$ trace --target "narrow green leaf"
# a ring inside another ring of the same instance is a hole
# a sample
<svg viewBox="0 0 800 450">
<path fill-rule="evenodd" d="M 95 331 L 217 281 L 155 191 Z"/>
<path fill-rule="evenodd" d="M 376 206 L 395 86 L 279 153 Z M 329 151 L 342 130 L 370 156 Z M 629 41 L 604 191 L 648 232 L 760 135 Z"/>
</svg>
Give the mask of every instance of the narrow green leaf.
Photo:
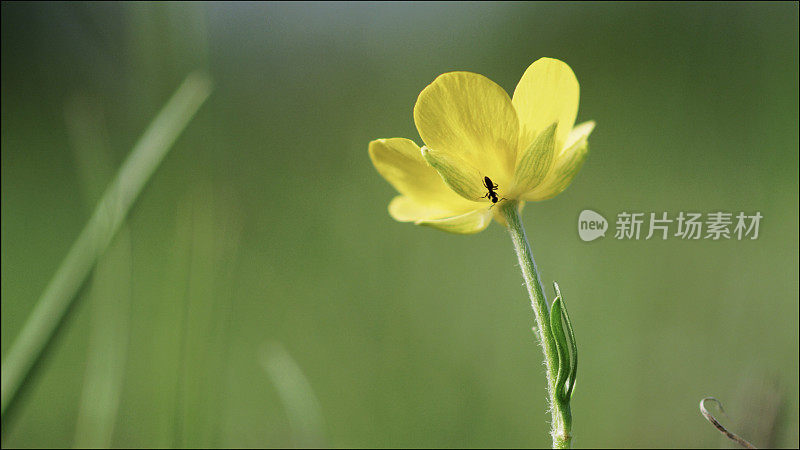
<svg viewBox="0 0 800 450">
<path fill-rule="evenodd" d="M 551 332 L 554 338 L 558 355 L 558 366 L 556 386 L 556 398 L 563 402 L 567 399 L 564 394 L 565 384 L 569 375 L 570 366 L 570 357 L 567 342 L 562 323 L 562 300 L 558 295 L 552 304 L 550 316 Z"/>
<path fill-rule="evenodd" d="M 554 283 L 554 287 L 558 297 L 561 299 L 560 305 L 562 310 L 562 313 L 566 327 L 571 353 L 569 374 L 568 379 L 569 386 L 565 395 L 566 401 L 570 401 L 576 380 L 578 357 L 577 344 L 575 338 L 573 329 L 569 315 L 558 285 L 555 281 Z"/>
</svg>

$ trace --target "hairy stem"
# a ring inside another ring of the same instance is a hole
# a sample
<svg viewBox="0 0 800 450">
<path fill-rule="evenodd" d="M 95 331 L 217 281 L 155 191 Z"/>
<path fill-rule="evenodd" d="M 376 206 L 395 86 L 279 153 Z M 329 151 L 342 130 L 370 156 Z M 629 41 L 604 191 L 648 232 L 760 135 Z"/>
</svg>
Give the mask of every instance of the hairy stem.
<svg viewBox="0 0 800 450">
<path fill-rule="evenodd" d="M 558 354 L 549 319 L 549 309 L 542 285 L 531 250 L 519 213 L 519 203 L 515 201 L 504 201 L 499 207 L 507 223 L 507 227 L 514 245 L 531 302 L 535 318 L 537 336 L 542 347 L 545 359 L 548 394 L 552 419 L 551 433 L 553 440 L 553 448 L 569 448 L 571 439 L 571 414 L 568 402 L 564 402 L 557 397 Z"/>
</svg>

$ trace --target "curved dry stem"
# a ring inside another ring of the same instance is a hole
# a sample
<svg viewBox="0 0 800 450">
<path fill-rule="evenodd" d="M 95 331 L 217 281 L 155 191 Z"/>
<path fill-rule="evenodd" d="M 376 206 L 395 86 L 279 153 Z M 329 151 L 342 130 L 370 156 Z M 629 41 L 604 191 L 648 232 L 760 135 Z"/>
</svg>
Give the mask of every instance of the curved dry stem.
<svg viewBox="0 0 800 450">
<path fill-rule="evenodd" d="M 745 448 L 751 449 L 755 449 L 757 448 L 741 437 L 729 431 L 709 412 L 705 406 L 705 402 L 710 401 L 716 402 L 720 409 L 720 410 L 724 412 L 724 410 L 720 401 L 713 397 L 705 397 L 700 402 L 699 407 L 703 416 L 723 434 L 734 442 L 736 442 Z"/>
</svg>

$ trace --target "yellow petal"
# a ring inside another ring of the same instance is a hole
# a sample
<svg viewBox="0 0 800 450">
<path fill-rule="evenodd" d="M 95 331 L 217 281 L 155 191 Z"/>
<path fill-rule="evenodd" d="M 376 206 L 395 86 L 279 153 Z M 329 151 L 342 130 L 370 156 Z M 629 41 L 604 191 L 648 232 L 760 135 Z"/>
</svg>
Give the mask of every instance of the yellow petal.
<svg viewBox="0 0 800 450">
<path fill-rule="evenodd" d="M 483 177 L 480 171 L 469 163 L 455 154 L 448 152 L 442 152 L 423 146 L 421 150 L 423 158 L 438 172 L 444 182 L 456 193 L 466 199 L 475 202 L 479 202 L 486 197 L 487 190 L 483 184 Z"/>
<path fill-rule="evenodd" d="M 390 202 L 389 213 L 395 220 L 429 226 L 453 233 L 464 234 L 476 233 L 486 228 L 492 220 L 492 214 L 488 207 L 481 205 L 479 209 L 475 209 L 468 211 L 453 211 L 438 209 L 419 203 L 408 197 L 402 196 L 397 196 Z"/>
<path fill-rule="evenodd" d="M 511 180 L 516 156 L 519 123 L 508 95 L 502 88 L 484 76 L 468 72 L 451 72 L 439 76 L 420 93 L 414 108 L 414 119 L 420 135 L 427 146 L 443 154 L 450 154 L 461 158 L 479 170 L 482 176 L 488 176 L 502 187 Z"/>
<path fill-rule="evenodd" d="M 596 124 L 594 121 L 588 121 L 580 124 L 574 127 L 569 134 L 565 145 L 562 150 L 562 153 L 573 146 L 576 143 L 582 140 L 587 140 L 589 136 L 595 128 Z"/>
<path fill-rule="evenodd" d="M 519 153 L 518 160 L 515 172 L 514 190 L 511 194 L 512 197 L 529 192 L 538 186 L 543 181 L 550 170 L 554 159 L 555 148 L 555 135 L 557 128 L 557 124 L 553 123 L 548 127 L 524 150 Z"/>
<path fill-rule="evenodd" d="M 416 222 L 422 220 L 433 220 L 448 217 L 466 212 L 465 210 L 456 211 L 417 201 L 410 197 L 401 195 L 393 198 L 388 207 L 390 215 L 396 220 L 402 222 Z"/>
<path fill-rule="evenodd" d="M 447 186 L 434 168 L 430 167 L 423 158 L 419 147 L 411 140 L 399 138 L 373 140 L 369 145 L 369 153 L 373 163 L 380 174 L 402 194 L 414 199 L 420 203 L 430 205 L 435 208 L 451 210 L 465 210 L 473 206 Z"/>
<path fill-rule="evenodd" d="M 418 224 L 428 226 L 452 233 L 461 234 L 473 234 L 481 231 L 488 227 L 492 219 L 492 213 L 486 208 L 482 209 L 476 210 L 460 215 L 437 220 L 423 221 L 418 222 Z"/>
<path fill-rule="evenodd" d="M 536 201 L 547 200 L 561 193 L 571 182 L 582 166 L 588 151 L 588 137 L 594 128 L 595 124 L 592 120 L 576 126 L 567 138 L 567 142 L 570 146 L 562 150 L 555 160 L 553 167 L 544 180 L 537 188 L 522 196 L 523 200 Z"/>
<path fill-rule="evenodd" d="M 560 60 L 549 58 L 541 58 L 528 67 L 517 86 L 514 93 L 512 102 L 520 122 L 520 148 L 525 148 L 547 127 L 554 123 L 558 123 L 558 129 L 556 135 L 557 148 L 561 148 L 564 144 L 568 134 L 574 124 L 578 109 L 579 95 L 579 84 L 574 74 L 568 65 Z"/>
</svg>

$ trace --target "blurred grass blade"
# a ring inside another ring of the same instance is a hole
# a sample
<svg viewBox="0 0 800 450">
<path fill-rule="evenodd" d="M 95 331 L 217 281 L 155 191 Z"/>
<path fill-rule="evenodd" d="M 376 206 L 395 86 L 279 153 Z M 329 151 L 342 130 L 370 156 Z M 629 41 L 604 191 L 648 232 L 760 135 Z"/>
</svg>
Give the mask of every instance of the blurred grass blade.
<svg viewBox="0 0 800 450">
<path fill-rule="evenodd" d="M 111 448 L 120 403 L 128 353 L 132 288 L 131 265 L 131 244 L 130 227 L 126 224 L 121 229 L 104 256 L 99 261 L 85 300 L 90 305 L 89 337 L 84 378 L 76 422 L 73 448 Z"/>
<path fill-rule="evenodd" d="M 175 342 L 179 344 L 169 356 L 176 362 L 176 369 L 170 374 L 165 373 L 163 377 L 174 381 L 173 421 L 165 420 L 173 423 L 172 448 L 220 448 L 222 412 L 225 401 L 223 388 L 230 346 L 227 339 L 231 330 L 230 313 L 233 300 L 231 296 L 235 289 L 233 282 L 238 265 L 235 260 L 240 238 L 237 216 L 231 206 L 237 200 L 220 196 L 218 188 L 202 179 L 196 182 L 178 209 L 176 224 L 180 253 L 184 253 L 186 271 L 176 283 L 182 290 L 173 297 L 181 310 L 181 319 L 165 322 L 165 326 L 176 330 Z"/>
<path fill-rule="evenodd" d="M 96 263 L 99 256 L 103 254 L 122 223 L 135 200 L 172 145 L 210 93 L 212 85 L 207 74 L 198 72 L 189 75 L 142 135 L 99 202 L 91 217 L 50 281 L 2 363 L 2 414 L 6 415 L 6 410 L 20 388 L 29 378 L 29 372 L 46 348 L 59 324 L 74 300 L 78 291 Z"/>
<path fill-rule="evenodd" d="M 83 384 L 76 422 L 73 448 L 111 448 L 120 401 L 128 352 L 129 322 L 131 299 L 131 240 L 129 227 L 126 223 L 121 228 L 104 255 L 100 257 L 94 269 L 90 287 L 83 302 L 89 307 L 89 338 Z M 65 119 L 77 165 L 78 178 L 82 181 L 87 207 L 92 208 L 102 194 L 103 187 L 114 172 L 110 154 L 102 107 L 88 95 L 81 94 L 74 97 L 65 106 Z"/>
<path fill-rule="evenodd" d="M 286 410 L 296 448 L 320 448 L 324 446 L 324 423 L 321 408 L 308 380 L 298 365 L 285 348 L 276 341 L 266 346 L 261 355 L 261 364 L 274 385 Z"/>
</svg>

